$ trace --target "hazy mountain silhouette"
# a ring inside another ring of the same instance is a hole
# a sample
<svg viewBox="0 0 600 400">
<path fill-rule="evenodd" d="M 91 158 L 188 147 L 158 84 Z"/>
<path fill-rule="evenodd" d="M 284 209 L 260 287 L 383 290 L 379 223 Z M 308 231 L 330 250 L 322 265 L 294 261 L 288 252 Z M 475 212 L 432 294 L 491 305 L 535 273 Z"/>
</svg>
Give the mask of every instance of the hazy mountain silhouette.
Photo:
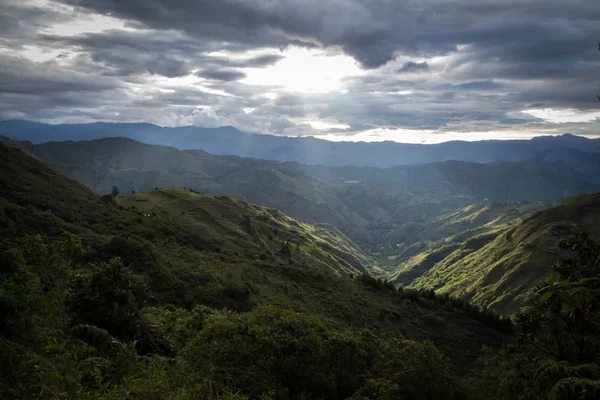
<svg viewBox="0 0 600 400">
<path fill-rule="evenodd" d="M 419 164 L 452 160 L 482 163 L 505 161 L 520 161 L 536 158 L 540 152 L 564 149 L 600 154 L 600 140 L 568 135 L 556 137 L 540 137 L 532 140 L 492 141 L 469 142 L 455 141 L 429 145 L 388 142 L 332 142 L 312 137 L 295 138 L 280 136 L 246 133 L 232 127 L 206 128 L 192 126 L 169 128 L 148 124 L 104 123 L 51 125 L 27 121 L 0 121 L 0 134 L 19 140 L 27 140 L 36 144 L 49 141 L 86 140 L 110 137 L 124 137 L 150 144 L 168 145 L 181 149 L 201 149 L 215 155 L 232 155 L 281 161 L 291 161 L 312 165 L 344 166 L 348 165 L 386 167 L 401 165 Z"/>
</svg>

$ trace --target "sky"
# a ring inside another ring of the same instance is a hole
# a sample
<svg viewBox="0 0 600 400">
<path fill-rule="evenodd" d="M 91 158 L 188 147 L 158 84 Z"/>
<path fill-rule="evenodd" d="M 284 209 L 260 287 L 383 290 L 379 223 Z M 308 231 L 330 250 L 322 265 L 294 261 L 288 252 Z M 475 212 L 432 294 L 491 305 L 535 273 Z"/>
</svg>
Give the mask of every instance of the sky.
<svg viewBox="0 0 600 400">
<path fill-rule="evenodd" d="M 353 140 L 434 143 L 451 140 L 509 139 L 568 133 L 593 137 L 600 135 L 600 55 L 600 0 L 117 0 L 0 0 L 0 119 L 23 119 L 54 123 L 75 123 L 99 121 L 154 123 L 163 126 L 232 126 L 248 132 L 293 136 L 315 136 L 331 140 Z"/>
</svg>

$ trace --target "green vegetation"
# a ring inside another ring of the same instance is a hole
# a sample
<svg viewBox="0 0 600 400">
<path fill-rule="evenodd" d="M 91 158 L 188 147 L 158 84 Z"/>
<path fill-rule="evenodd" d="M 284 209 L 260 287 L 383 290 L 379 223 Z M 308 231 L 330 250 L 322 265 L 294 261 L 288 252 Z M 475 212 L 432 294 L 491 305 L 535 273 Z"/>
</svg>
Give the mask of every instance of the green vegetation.
<svg viewBox="0 0 600 400">
<path fill-rule="evenodd" d="M 390 243 L 395 243 L 396 248 L 389 249 L 386 253 L 394 256 L 394 264 L 387 267 L 393 271 L 399 271 L 405 262 L 410 262 L 412 257 L 422 257 L 429 251 L 448 245 L 460 245 L 472 237 L 495 232 L 505 229 L 537 212 L 549 208 L 547 204 L 540 203 L 498 202 L 485 202 L 477 204 L 472 204 L 455 209 L 449 212 L 422 222 L 412 222 L 400 225 L 386 235 L 386 240 Z"/>
<path fill-rule="evenodd" d="M 498 400 L 505 399 L 597 399 L 600 395 L 600 243 L 594 241 L 585 233 L 580 231 L 559 242 L 559 246 L 569 256 L 554 264 L 554 274 L 538 285 L 531 294 L 531 306 L 518 313 L 515 318 L 519 333 L 517 342 L 500 350 L 489 350 L 476 364 L 471 380 L 473 387 L 477 390 L 485 391 L 488 399 Z"/>
<path fill-rule="evenodd" d="M 256 398 L 453 399 L 470 397 L 466 374 L 484 344 L 495 348 L 511 337 L 512 326 L 489 313 L 431 292 L 398 291 L 381 279 L 367 279 L 359 267 L 369 261 L 349 240 L 326 226 L 309 226 L 275 211 L 228 198 L 213 198 L 177 188 L 164 188 L 107 203 L 83 186 L 56 173 L 20 151 L 1 146 L 0 151 L 0 365 L 0 398 L 181 399 L 191 398 L 236 399 Z"/>
<path fill-rule="evenodd" d="M 165 218 L 181 226 L 185 226 L 197 234 L 219 251 L 242 255 L 252 260 L 264 260 L 268 258 L 283 258 L 290 263 L 316 266 L 321 269 L 331 269 L 343 275 L 366 272 L 372 261 L 347 239 L 337 232 L 321 227 L 314 227 L 291 218 L 277 210 L 264 208 L 225 196 L 214 197 L 200 194 L 184 189 L 168 187 L 119 199 L 118 204 L 124 207 L 141 211 L 145 218 Z"/>
<path fill-rule="evenodd" d="M 600 397 L 600 302 L 600 245 L 591 239 L 600 236 L 597 214 L 600 194 L 575 197 L 552 209 L 548 204 L 507 201 L 463 205 L 472 199 L 461 191 L 497 194 L 498 186 L 490 183 L 477 187 L 482 175 L 464 170 L 464 163 L 450 164 L 447 172 L 427 165 L 420 184 L 414 167 L 385 170 L 348 168 L 328 169 L 224 157 L 124 141 L 116 148 L 111 140 L 35 147 L 21 143 L 18 151 L 0 144 L 0 398 L 211 399 L 592 399 Z M 84 182 L 95 182 L 99 195 L 52 170 L 25 153 L 31 153 Z M 334 172 L 363 183 L 351 185 L 327 175 Z M 506 180 L 507 170 L 494 166 L 487 171 Z M 303 220 L 297 220 L 275 209 L 249 203 L 281 207 Z M 407 182 L 415 185 L 412 193 L 393 187 Z M 513 315 L 513 321 L 495 314 Z M 591 236 L 574 229 L 582 226 Z"/>
<path fill-rule="evenodd" d="M 410 233 L 411 225 L 429 222 L 474 202 L 495 201 L 513 202 L 562 200 L 568 193 L 585 193 L 598 189 L 593 184 L 547 172 L 537 167 L 510 163 L 488 165 L 452 161 L 431 164 L 388 168 L 338 167 L 311 166 L 229 156 L 215 156 L 199 150 L 178 150 L 173 147 L 150 145 L 123 138 L 106 138 L 98 140 L 74 142 L 52 142 L 35 145 L 10 141 L 10 145 L 23 149 L 54 168 L 88 186 L 96 193 L 107 194 L 116 184 L 121 193 L 146 192 L 158 187 L 186 187 L 201 193 L 242 199 L 247 202 L 277 209 L 310 224 L 325 223 L 336 227 L 371 255 L 389 256 L 396 253 L 398 244 L 409 238 L 411 242 L 445 239 L 447 235 L 437 239 L 425 237 L 418 240 Z M 502 224 L 501 206 L 495 210 L 485 211 L 471 223 L 476 225 L 490 213 L 498 212 L 497 226 Z M 506 206 L 506 219 L 514 219 L 510 209 Z M 467 212 L 476 215 L 476 209 Z"/>
<path fill-rule="evenodd" d="M 486 306 L 504 315 L 512 314 L 528 303 L 530 291 L 547 276 L 554 261 L 564 255 L 564 251 L 557 246 L 559 239 L 569 235 L 578 227 L 589 232 L 592 237 L 600 237 L 599 212 L 600 194 L 593 194 L 573 198 L 556 207 L 541 211 L 493 237 L 484 238 L 476 245 L 470 246 L 468 241 L 448 254 L 443 254 L 444 258 L 429 264 L 422 274 L 411 282 L 410 286 L 419 289 L 434 289 L 439 292 L 467 299 L 481 306 Z"/>
<path fill-rule="evenodd" d="M 430 279 L 430 275 L 424 276 L 435 267 L 436 271 L 461 260 L 484 246 L 516 223 L 538 211 L 548 208 L 548 205 L 535 203 L 495 203 L 471 204 L 427 222 L 407 224 L 395 230 L 387 236 L 402 244 L 392 261 L 393 265 L 384 266 L 390 273 L 390 277 L 393 282 L 407 286 L 413 285 L 417 286 L 424 282 L 423 288 L 437 288 L 434 281 Z"/>
</svg>

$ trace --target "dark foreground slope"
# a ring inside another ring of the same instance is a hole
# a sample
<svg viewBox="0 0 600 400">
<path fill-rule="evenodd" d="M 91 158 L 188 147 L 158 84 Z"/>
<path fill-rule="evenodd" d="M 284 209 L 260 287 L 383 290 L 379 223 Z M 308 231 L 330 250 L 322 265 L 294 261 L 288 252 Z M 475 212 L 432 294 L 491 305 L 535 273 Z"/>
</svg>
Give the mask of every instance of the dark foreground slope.
<svg viewBox="0 0 600 400">
<path fill-rule="evenodd" d="M 600 238 L 600 193 L 571 198 L 558 206 L 539 212 L 493 238 L 454 249 L 444 256 L 420 277 L 413 281 L 412 286 L 419 288 L 434 288 L 441 292 L 464 297 L 481 305 L 486 305 L 503 314 L 512 314 L 525 304 L 531 289 L 550 274 L 554 261 L 566 256 L 558 247 L 559 240 L 566 237 L 578 228 L 589 232 L 591 237 L 596 239 Z"/>
<path fill-rule="evenodd" d="M 484 344 L 499 344 L 505 335 L 488 326 L 504 326 L 493 318 L 453 307 L 415 293 L 394 291 L 382 282 L 342 276 L 352 265 L 343 248 L 335 250 L 309 243 L 319 237 L 333 246 L 335 234 L 299 224 L 285 216 L 269 217 L 273 212 L 228 199 L 206 199 L 172 189 L 127 199 L 129 207 L 152 201 L 158 205 L 141 211 L 122 207 L 52 170 L 20 151 L 0 145 L 0 252 L 3 264 L 0 276 L 1 396 L 13 398 L 225 398 L 227 391 L 278 398 L 345 398 L 356 392 L 375 399 L 378 385 L 391 384 L 390 378 L 400 371 L 411 372 L 394 379 L 394 390 L 423 392 L 422 398 L 452 398 L 460 388 L 452 383 L 453 371 L 465 370 Z M 263 253 L 259 242 L 273 226 L 280 230 Z M 242 223 L 246 215 L 258 230 L 255 237 Z M 286 241 L 304 237 L 299 249 L 286 247 Z M 432 339 L 436 347 L 402 339 Z M 445 364 L 437 349 L 450 357 L 452 364 Z M 211 217 L 200 217 L 203 208 Z M 175 208 L 185 215 L 174 217 Z M 314 250 L 322 256 L 309 257 Z M 230 233 L 244 239 L 238 242 Z"/>
</svg>

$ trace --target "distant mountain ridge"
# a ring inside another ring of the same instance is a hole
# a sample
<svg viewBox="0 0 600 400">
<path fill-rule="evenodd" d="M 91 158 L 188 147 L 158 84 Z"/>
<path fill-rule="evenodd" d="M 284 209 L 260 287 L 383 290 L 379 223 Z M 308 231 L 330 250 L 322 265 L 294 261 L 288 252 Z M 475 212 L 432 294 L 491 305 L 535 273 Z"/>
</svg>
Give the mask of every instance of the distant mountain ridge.
<svg viewBox="0 0 600 400">
<path fill-rule="evenodd" d="M 431 163 L 451 160 L 480 163 L 486 163 L 510 161 L 516 162 L 538 158 L 540 153 L 561 149 L 567 149 L 600 155 L 600 139 L 589 139 L 568 134 L 556 137 L 540 137 L 529 140 L 498 140 L 474 142 L 453 141 L 437 144 L 407 144 L 392 142 L 333 142 L 313 137 L 292 137 L 247 133 L 232 127 L 206 128 L 192 126 L 180 127 L 161 127 L 144 123 L 101 123 L 52 125 L 35 122 L 16 120 L 0 121 L 0 134 L 19 140 L 26 140 L 36 144 L 50 141 L 89 140 L 111 137 L 125 137 L 146 143 L 171 146 L 182 150 L 201 149 L 216 155 L 231 155 L 280 161 L 288 161 L 311 165 L 342 166 L 354 165 L 359 166 L 385 167 Z"/>
</svg>

